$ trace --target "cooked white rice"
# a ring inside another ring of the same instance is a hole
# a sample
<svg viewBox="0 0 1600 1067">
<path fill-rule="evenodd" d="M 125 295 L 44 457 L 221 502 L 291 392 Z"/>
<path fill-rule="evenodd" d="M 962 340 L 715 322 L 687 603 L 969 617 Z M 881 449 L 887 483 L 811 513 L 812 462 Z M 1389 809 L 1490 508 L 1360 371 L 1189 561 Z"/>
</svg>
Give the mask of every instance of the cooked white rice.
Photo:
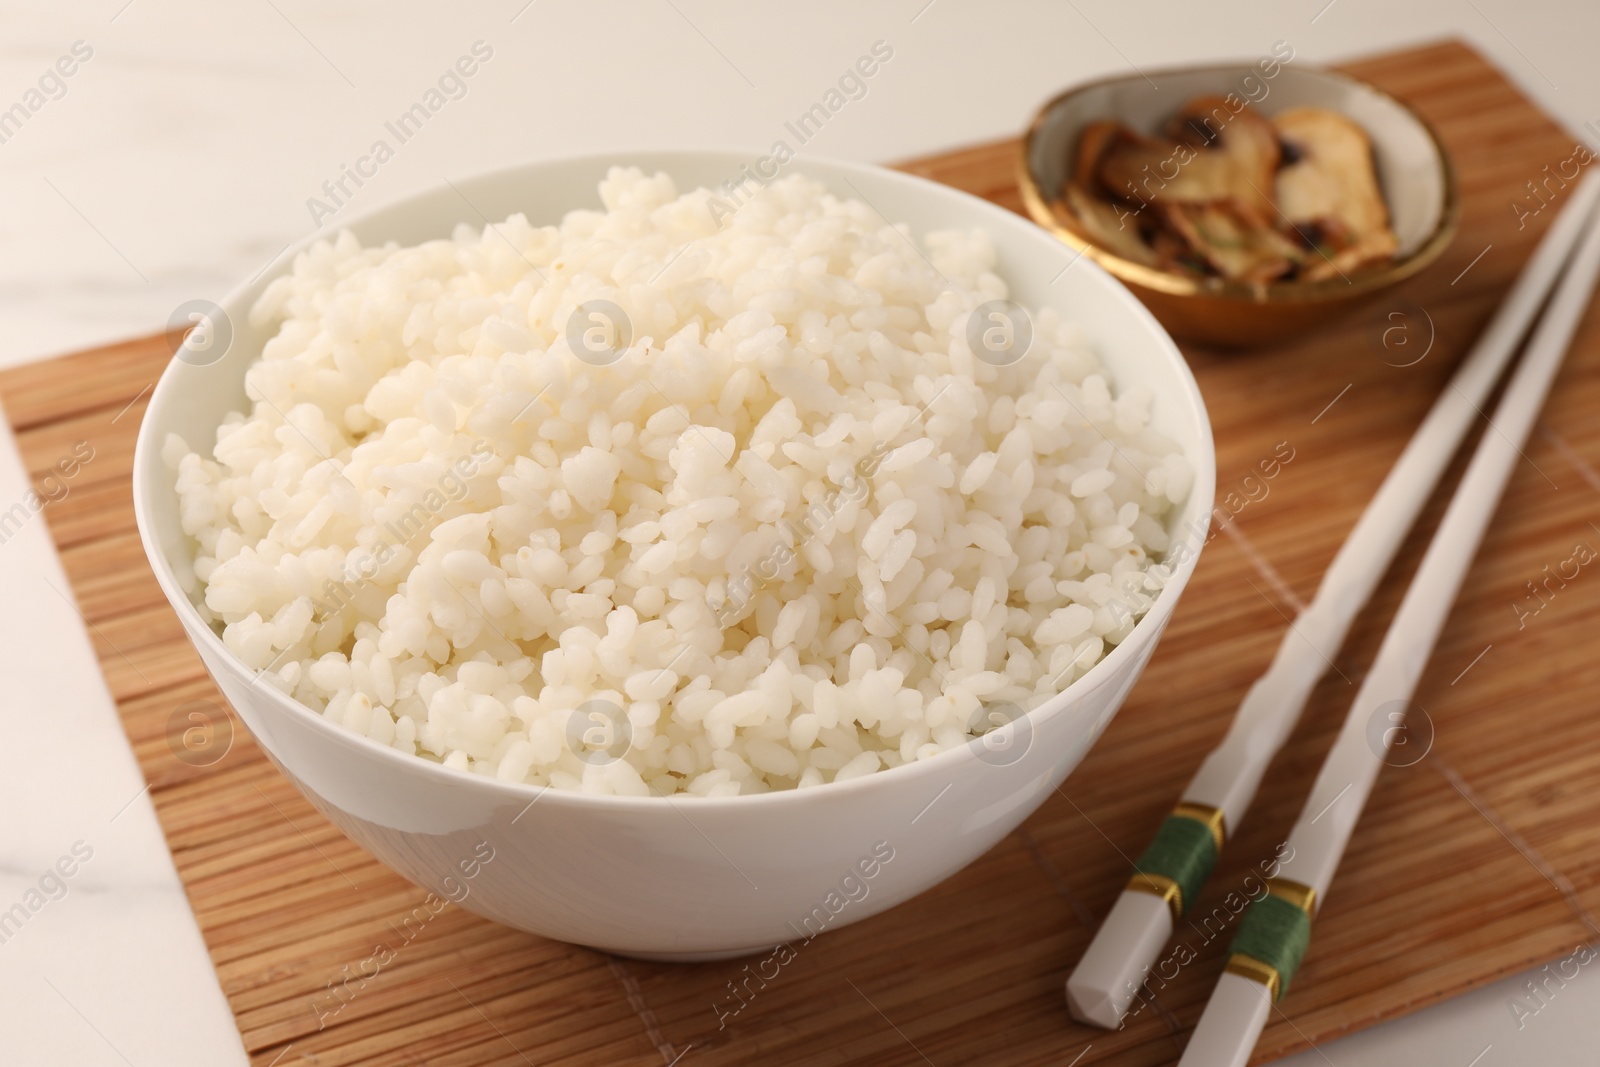
<svg viewBox="0 0 1600 1067">
<path fill-rule="evenodd" d="M 596 793 L 734 795 L 842 781 L 970 743 L 975 732 L 1066 687 L 1126 636 L 1167 576 L 1165 518 L 1190 490 L 1191 473 L 1176 445 L 1147 427 L 1148 394 L 1135 387 L 1114 396 L 1077 330 L 1048 310 L 1033 315 L 1033 345 L 1021 361 L 1003 368 L 975 359 L 965 335 L 970 310 L 1007 293 L 985 233 L 928 233 L 923 249 L 861 202 L 838 199 L 798 175 L 771 184 L 718 226 L 703 189 L 679 196 L 670 177 L 614 168 L 599 188 L 605 211 L 572 211 L 558 226 L 532 227 L 523 216 L 414 247 L 365 248 L 348 232 L 309 248 L 257 301 L 252 321 L 282 324 L 246 377 L 252 410 L 227 416 L 206 455 L 174 436 L 165 445 L 195 549 L 191 594 L 230 648 L 266 682 L 370 740 L 476 774 Z M 633 345 L 611 365 L 575 358 L 564 329 L 577 304 L 599 299 L 627 310 Z"/>
</svg>

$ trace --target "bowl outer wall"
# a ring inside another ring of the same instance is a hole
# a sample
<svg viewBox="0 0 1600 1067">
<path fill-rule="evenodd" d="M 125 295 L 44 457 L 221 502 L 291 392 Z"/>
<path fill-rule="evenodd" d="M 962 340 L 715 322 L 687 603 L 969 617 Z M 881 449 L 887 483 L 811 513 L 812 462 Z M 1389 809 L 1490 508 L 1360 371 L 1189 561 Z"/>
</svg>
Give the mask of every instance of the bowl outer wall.
<svg viewBox="0 0 1600 1067">
<path fill-rule="evenodd" d="M 805 935 L 802 919 L 824 904 L 880 841 L 895 853 L 845 904 L 826 924 L 829 930 L 883 910 L 935 884 L 982 854 L 1041 804 L 1104 729 L 1147 662 L 1195 565 L 1209 522 L 1215 475 L 1211 430 L 1197 384 L 1170 338 L 1124 286 L 1020 216 L 948 187 L 882 168 L 802 157 L 785 168 L 820 180 L 840 196 L 860 198 L 919 235 L 934 229 L 982 227 L 990 232 L 1014 299 L 1027 306 L 1051 306 L 1082 326 L 1119 389 L 1140 381 L 1155 394 L 1151 422 L 1179 442 L 1195 470 L 1194 488 L 1172 527 L 1191 551 L 1129 638 L 1068 689 L 990 738 L 1013 743 L 1010 756 L 981 758 L 978 744 L 903 767 L 816 789 L 717 799 L 599 797 L 494 781 L 454 771 L 354 736 L 262 682 L 231 653 L 190 604 L 170 560 L 185 560 L 193 549 L 179 527 L 171 474 L 159 457 L 168 432 L 207 448 L 224 413 L 246 406 L 242 375 L 273 329 L 251 326 L 247 311 L 285 262 L 222 301 L 235 331 L 231 349 L 215 364 L 199 367 L 174 359 L 158 384 L 141 427 L 133 475 L 140 535 L 158 580 L 219 687 L 272 759 L 340 829 L 407 878 L 496 921 L 555 938 L 626 953 L 690 957 L 748 951 Z M 501 218 L 521 210 L 535 223 L 555 223 L 566 209 L 597 205 L 595 186 L 613 161 L 670 172 L 683 189 L 735 179 L 761 152 L 647 150 L 533 163 L 454 182 L 342 223 L 366 244 L 388 240 L 410 243 L 445 236 L 462 218 Z M 483 841 L 495 849 L 494 861 L 473 866 L 473 851 Z"/>
</svg>

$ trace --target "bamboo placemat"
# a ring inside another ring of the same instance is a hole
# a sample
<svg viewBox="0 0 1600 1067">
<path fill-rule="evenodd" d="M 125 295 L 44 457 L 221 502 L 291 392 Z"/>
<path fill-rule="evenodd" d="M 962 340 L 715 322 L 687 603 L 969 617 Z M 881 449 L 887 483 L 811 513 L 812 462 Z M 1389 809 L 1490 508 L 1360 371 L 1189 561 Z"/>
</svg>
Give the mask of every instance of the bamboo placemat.
<svg viewBox="0 0 1600 1067">
<path fill-rule="evenodd" d="M 239 1028 L 256 1065 L 749 1064 L 1173 1063 L 1222 965 L 1227 897 L 1284 836 L 1442 508 L 1435 504 L 1315 697 L 1181 940 L 1171 972 L 1122 1031 L 1106 1034 L 1071 1022 L 1061 985 L 1168 804 L 1212 743 L 1447 376 L 1555 213 L 1553 206 L 1521 221 L 1514 204 L 1537 205 L 1525 184 L 1572 155 L 1573 140 L 1466 46 L 1446 42 L 1349 67 L 1414 104 L 1436 124 L 1460 168 L 1463 232 L 1441 263 L 1366 314 L 1295 345 L 1240 355 L 1188 352 L 1210 407 L 1220 455 L 1217 530 L 1156 658 L 1112 726 L 1060 793 L 992 852 L 943 885 L 884 915 L 819 938 L 719 1030 L 717 1016 L 743 961 L 684 966 L 627 961 L 508 930 L 448 906 L 407 941 L 400 924 L 426 897 L 338 833 L 273 770 L 247 735 L 180 761 L 168 736 L 222 703 L 152 580 L 135 535 L 128 480 L 134 436 L 150 386 L 169 356 L 163 338 L 136 341 L 0 373 L 0 395 L 38 479 L 83 440 L 95 450 L 46 513 Z M 1320 917 L 1309 957 L 1259 1047 L 1262 1062 L 1567 954 L 1595 931 L 1587 910 L 1600 906 L 1599 577 L 1587 565 L 1563 585 L 1541 585 L 1579 546 L 1600 547 L 1600 327 L 1586 323 L 1417 695 L 1437 734 L 1420 763 L 1386 769 Z M 907 164 L 909 169 L 1018 208 L 1010 140 Z M 1293 450 L 1272 479 L 1260 479 L 1258 463 Z M 396 957 L 370 975 L 380 945 Z"/>
</svg>

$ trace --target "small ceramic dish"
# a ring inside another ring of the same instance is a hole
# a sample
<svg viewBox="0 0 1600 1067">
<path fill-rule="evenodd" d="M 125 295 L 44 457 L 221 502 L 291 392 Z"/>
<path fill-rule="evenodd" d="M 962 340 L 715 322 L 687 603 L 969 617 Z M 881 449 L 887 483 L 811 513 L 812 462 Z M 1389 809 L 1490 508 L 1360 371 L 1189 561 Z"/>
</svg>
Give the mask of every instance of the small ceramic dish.
<svg viewBox="0 0 1600 1067">
<path fill-rule="evenodd" d="M 1021 149 L 1019 181 L 1027 211 L 1034 220 L 1124 282 L 1177 338 L 1222 347 L 1243 347 L 1288 340 L 1313 330 L 1418 273 L 1439 257 L 1456 233 L 1459 215 L 1456 181 L 1450 159 L 1431 127 L 1409 107 L 1366 82 L 1336 72 L 1265 60 L 1260 63 L 1205 66 L 1112 77 L 1070 89 L 1043 105 L 1028 130 Z M 1290 107 L 1313 106 L 1339 111 L 1362 127 L 1371 142 L 1376 170 L 1399 249 L 1391 262 L 1322 281 L 1286 281 L 1255 285 L 1170 272 L 1127 259 L 1089 240 L 1058 199 L 1074 162 L 1081 132 L 1092 121 L 1114 119 L 1138 132 L 1150 134 L 1194 97 L 1232 93 L 1268 118 Z"/>
</svg>

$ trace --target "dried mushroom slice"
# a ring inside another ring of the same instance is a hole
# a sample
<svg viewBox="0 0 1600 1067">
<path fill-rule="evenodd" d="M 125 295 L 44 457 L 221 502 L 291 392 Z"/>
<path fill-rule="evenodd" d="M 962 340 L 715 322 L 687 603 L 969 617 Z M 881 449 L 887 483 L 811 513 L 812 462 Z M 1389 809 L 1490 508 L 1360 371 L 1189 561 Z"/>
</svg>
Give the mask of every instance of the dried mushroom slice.
<svg viewBox="0 0 1600 1067">
<path fill-rule="evenodd" d="M 1238 183 L 1233 161 L 1222 151 L 1197 149 L 1187 145 L 1145 141 L 1119 143 L 1104 155 L 1098 174 L 1101 184 L 1114 195 L 1137 203 L 1200 203 L 1228 199 L 1238 194 Z"/>
<path fill-rule="evenodd" d="M 1250 284 L 1266 283 L 1282 278 L 1296 268 L 1303 256 L 1302 250 L 1292 241 L 1273 230 L 1260 224 L 1246 212 L 1229 203 L 1220 202 L 1200 205 L 1162 205 L 1163 218 L 1221 277 Z"/>
<path fill-rule="evenodd" d="M 1280 162 L 1280 148 L 1278 136 L 1272 125 L 1253 108 L 1243 105 L 1237 112 L 1229 107 L 1226 98 L 1219 96 L 1202 96 L 1189 101 L 1173 120 L 1174 128 L 1187 131 L 1191 141 L 1202 141 L 1207 147 L 1192 148 L 1185 142 L 1182 147 L 1195 153 L 1195 163 L 1221 153 L 1230 169 L 1228 198 L 1266 224 L 1275 219 L 1277 214 L 1272 201 L 1274 178 Z"/>
<path fill-rule="evenodd" d="M 1169 227 L 1164 226 L 1157 229 L 1149 238 L 1150 245 L 1156 257 L 1159 268 L 1169 273 L 1209 277 L 1216 276 L 1217 272 L 1209 262 Z"/>
<path fill-rule="evenodd" d="M 1063 191 L 1063 199 L 1057 203 L 1070 218 L 1076 221 L 1084 236 L 1100 246 L 1128 260 L 1149 266 L 1158 266 L 1157 256 L 1143 239 L 1132 219 L 1134 211 L 1093 195 L 1077 184 L 1069 184 Z"/>
<path fill-rule="evenodd" d="M 1335 248 L 1319 245 L 1314 253 L 1305 257 L 1305 262 L 1300 277 L 1307 281 L 1318 281 L 1336 277 L 1343 277 L 1364 266 L 1390 260 L 1398 250 L 1398 243 L 1392 232 L 1385 230 L 1380 233 L 1367 234 L 1340 248 Z"/>
<path fill-rule="evenodd" d="M 1331 262 L 1321 273 L 1334 273 L 1393 256 L 1397 246 L 1373 164 L 1371 144 L 1363 128 L 1343 115 L 1324 108 L 1300 107 L 1283 111 L 1274 118 L 1274 126 L 1295 157 L 1295 162 L 1279 169 L 1275 184 L 1275 199 L 1284 216 L 1298 229 L 1313 227 L 1323 235 L 1338 235 L 1330 242 L 1318 243 Z"/>
<path fill-rule="evenodd" d="M 1097 190 L 1099 183 L 1099 170 L 1103 159 L 1114 147 L 1126 141 L 1137 141 L 1138 137 L 1119 122 L 1105 120 L 1088 123 L 1080 133 L 1070 181 L 1087 190 Z"/>
</svg>

